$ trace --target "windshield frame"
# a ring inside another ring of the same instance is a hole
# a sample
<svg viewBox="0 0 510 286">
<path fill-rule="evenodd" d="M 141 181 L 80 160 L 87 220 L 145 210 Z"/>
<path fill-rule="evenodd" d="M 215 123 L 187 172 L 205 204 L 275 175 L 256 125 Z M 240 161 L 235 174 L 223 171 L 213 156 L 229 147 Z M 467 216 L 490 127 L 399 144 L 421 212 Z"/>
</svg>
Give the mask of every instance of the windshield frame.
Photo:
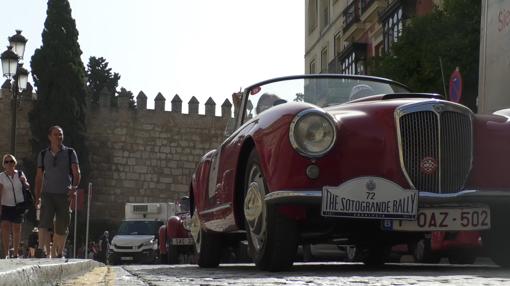
<svg viewBox="0 0 510 286">
<path fill-rule="evenodd" d="M 401 83 L 391 80 L 384 78 L 372 76 L 358 75 L 334 74 L 306 74 L 302 75 L 295 75 L 279 77 L 274 78 L 266 80 L 253 84 L 249 86 L 243 90 L 241 104 L 237 114 L 236 125 L 234 129 L 235 130 L 239 129 L 243 124 L 247 122 L 252 119 L 246 119 L 247 115 L 247 110 L 246 106 L 248 103 L 248 99 L 252 89 L 265 85 L 270 84 L 276 82 L 292 80 L 301 79 L 318 79 L 322 78 L 329 79 L 343 79 L 362 80 L 371 81 L 389 84 L 398 86 L 402 88 L 410 91 L 409 87 Z"/>
</svg>

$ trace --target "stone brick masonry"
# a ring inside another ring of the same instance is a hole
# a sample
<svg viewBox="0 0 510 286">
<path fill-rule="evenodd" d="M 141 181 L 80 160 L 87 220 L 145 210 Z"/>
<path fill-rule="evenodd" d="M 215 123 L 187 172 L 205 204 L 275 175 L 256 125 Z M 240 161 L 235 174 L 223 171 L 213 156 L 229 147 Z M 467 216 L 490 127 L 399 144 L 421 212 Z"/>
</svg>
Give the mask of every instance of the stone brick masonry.
<svg viewBox="0 0 510 286">
<path fill-rule="evenodd" d="M 100 106 L 87 109 L 87 132 L 90 155 L 91 172 L 90 176 L 93 184 L 93 199 L 91 205 L 91 220 L 99 220 L 116 224 L 124 215 L 124 206 L 126 202 L 158 202 L 173 201 L 188 192 L 191 176 L 201 156 L 218 145 L 223 140 L 225 127 L 231 116 L 231 103 L 227 100 L 222 104 L 222 116 L 215 116 L 215 102 L 210 98 L 205 105 L 206 115 L 198 114 L 198 101 L 193 97 L 189 102 L 190 114 L 181 114 L 181 99 L 176 95 L 172 101 L 172 111 L 164 111 L 165 99 L 160 93 L 156 99 L 155 110 L 146 110 L 146 96 L 141 91 L 137 98 L 137 109 L 128 109 L 127 98 L 118 98 L 118 108 L 110 107 L 108 100 L 100 100 Z M 30 158 L 31 153 L 29 140 L 31 136 L 27 114 L 34 102 L 26 97 L 18 109 L 17 130 L 17 159 Z M 7 89 L 0 89 L 0 150 L 2 154 L 8 152 L 10 144 L 11 108 L 11 92 Z M 86 187 L 87 181 L 80 185 Z"/>
</svg>

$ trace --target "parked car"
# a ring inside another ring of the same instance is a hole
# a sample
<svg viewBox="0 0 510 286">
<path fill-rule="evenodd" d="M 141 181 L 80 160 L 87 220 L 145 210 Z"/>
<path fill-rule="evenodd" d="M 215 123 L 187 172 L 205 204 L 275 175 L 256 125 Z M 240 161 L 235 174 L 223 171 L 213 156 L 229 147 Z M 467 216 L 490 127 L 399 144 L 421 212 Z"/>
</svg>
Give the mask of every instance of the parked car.
<svg viewBox="0 0 510 286">
<path fill-rule="evenodd" d="M 237 240 L 248 240 L 248 252 L 259 269 L 274 271 L 286 270 L 292 266 L 298 245 L 313 244 L 342 238 L 349 245 L 354 245 L 361 260 L 367 265 L 378 265 L 385 262 L 393 245 L 417 241 L 432 232 L 480 231 L 484 245 L 496 263 L 503 266 L 510 266 L 510 249 L 506 246 L 510 238 L 510 207 L 510 177 L 507 173 L 510 153 L 510 117 L 503 115 L 479 115 L 462 105 L 444 100 L 440 94 L 413 93 L 404 85 L 387 79 L 365 76 L 322 74 L 282 77 L 260 82 L 246 88 L 234 103 L 240 102 L 232 132 L 217 149 L 209 151 L 201 159 L 192 177 L 190 192 L 192 219 L 191 228 L 197 251 L 197 262 L 200 267 L 218 267 L 222 250 Z"/>
<path fill-rule="evenodd" d="M 189 197 L 185 196 L 175 203 L 175 214 L 168 219 L 159 229 L 159 244 L 161 263 L 166 264 L 195 263 L 195 248 L 193 239 L 189 230 L 190 222 L 189 201 Z"/>
<path fill-rule="evenodd" d="M 447 258 L 449 263 L 454 264 L 473 264 L 477 257 L 484 255 L 479 231 L 465 231 L 451 232 L 435 231 L 407 244 L 400 244 L 392 247 L 393 256 L 399 259 L 401 255 L 409 254 L 413 257 L 414 262 L 423 263 L 439 263 L 443 257 Z"/>
<path fill-rule="evenodd" d="M 175 203 L 176 210 L 175 214 L 168 219 L 166 223 L 159 228 L 159 238 L 160 260 L 161 264 L 185 264 L 196 263 L 196 255 L 195 244 L 190 231 L 191 217 L 189 209 L 190 201 L 189 196 L 185 196 Z M 246 240 L 242 241 L 237 240 L 234 242 L 228 243 L 229 247 L 222 248 L 221 259 L 221 263 L 236 263 L 248 261 L 247 246 Z"/>
<path fill-rule="evenodd" d="M 478 256 L 482 253 L 482 246 L 480 233 L 477 231 L 461 231 L 459 232 L 432 232 L 430 237 L 425 237 L 418 241 L 413 245 L 411 245 L 410 250 L 418 262 L 433 263 L 439 262 L 442 257 L 447 257 L 449 262 L 452 264 L 473 264 Z"/>
</svg>

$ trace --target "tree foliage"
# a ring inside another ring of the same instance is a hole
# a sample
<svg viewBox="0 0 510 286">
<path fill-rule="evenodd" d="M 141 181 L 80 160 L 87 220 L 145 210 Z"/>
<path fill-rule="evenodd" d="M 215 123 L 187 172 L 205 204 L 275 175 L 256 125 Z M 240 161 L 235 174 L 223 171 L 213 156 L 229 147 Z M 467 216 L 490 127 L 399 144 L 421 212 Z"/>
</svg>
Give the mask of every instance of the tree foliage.
<svg viewBox="0 0 510 286">
<path fill-rule="evenodd" d="M 86 73 L 87 77 L 87 85 L 91 103 L 97 105 L 99 101 L 99 96 L 105 87 L 111 95 L 111 103 L 113 107 L 115 104 L 115 96 L 117 92 L 118 83 L 121 77 L 118 73 L 112 73 L 112 69 L 108 67 L 108 63 L 105 58 L 101 57 L 90 57 L 87 65 L 87 69 Z"/>
<path fill-rule="evenodd" d="M 433 92 L 443 94 L 448 93 L 449 76 L 458 66 L 462 74 L 463 80 L 463 88 L 462 103 L 476 111 L 476 99 L 478 91 L 478 77 L 480 34 L 480 26 L 481 6 L 480 1 L 460 0 L 444 0 L 442 9 L 437 9 L 425 16 L 413 18 L 406 23 L 401 37 L 392 47 L 392 53 L 372 61 L 372 74 L 390 78 L 401 82 L 409 86 L 413 90 L 421 92 Z M 441 62 L 443 67 L 444 78 L 442 77 Z"/>
<path fill-rule="evenodd" d="M 121 89 L 118 94 L 118 97 L 127 97 L 129 101 L 129 108 L 131 109 L 135 109 L 136 105 L 136 103 L 134 99 L 134 96 L 132 92 L 128 90 L 123 87 L 121 87 Z"/>
<path fill-rule="evenodd" d="M 35 51 L 31 59 L 31 68 L 38 99 L 34 103 L 33 109 L 29 113 L 29 120 L 32 133 L 32 149 L 34 160 L 40 150 L 49 145 L 47 134 L 49 126 L 60 125 L 64 131 L 64 144 L 74 147 L 78 154 L 82 171 L 86 178 L 88 171 L 88 151 L 86 147 L 86 134 L 85 111 L 86 102 L 85 69 L 80 57 L 82 53 L 78 40 L 78 33 L 75 22 L 71 14 L 71 9 L 68 0 L 48 0 L 47 14 L 42 35 L 42 46 Z"/>
</svg>

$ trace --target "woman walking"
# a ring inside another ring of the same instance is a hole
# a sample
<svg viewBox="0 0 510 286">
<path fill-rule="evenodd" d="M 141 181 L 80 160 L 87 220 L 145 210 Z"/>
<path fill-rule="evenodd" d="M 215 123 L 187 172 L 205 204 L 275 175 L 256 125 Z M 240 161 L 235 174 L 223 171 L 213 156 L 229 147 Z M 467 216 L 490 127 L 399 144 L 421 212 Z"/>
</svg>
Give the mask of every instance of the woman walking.
<svg viewBox="0 0 510 286">
<path fill-rule="evenodd" d="M 0 200 L 1 204 L 0 213 L 0 223 L 2 234 L 2 243 L 3 257 L 9 258 L 9 248 L 10 236 L 12 233 L 12 246 L 14 250 L 13 254 L 11 258 L 16 258 L 19 251 L 21 232 L 21 224 L 23 221 L 24 214 L 16 212 L 16 204 L 24 201 L 22 189 L 24 185 L 28 186 L 28 182 L 25 176 L 19 171 L 15 169 L 17 162 L 15 157 L 10 154 L 4 154 L 2 162 L 3 162 L 4 172 L 0 173 Z"/>
</svg>

